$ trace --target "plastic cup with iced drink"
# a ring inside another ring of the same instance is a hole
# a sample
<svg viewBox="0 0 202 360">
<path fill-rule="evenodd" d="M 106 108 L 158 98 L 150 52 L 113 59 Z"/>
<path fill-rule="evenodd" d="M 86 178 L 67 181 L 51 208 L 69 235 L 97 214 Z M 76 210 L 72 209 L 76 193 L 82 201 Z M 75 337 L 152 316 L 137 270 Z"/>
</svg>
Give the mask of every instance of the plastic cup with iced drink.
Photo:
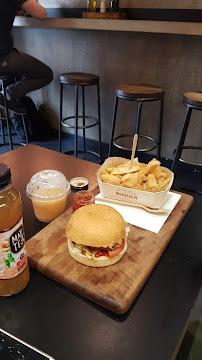
<svg viewBox="0 0 202 360">
<path fill-rule="evenodd" d="M 65 176 L 60 172 L 56 170 L 44 170 L 35 174 L 30 180 L 27 186 L 26 191 L 27 195 L 32 201 L 34 212 L 37 219 L 43 222 L 50 222 L 56 218 L 64 212 L 66 208 L 66 204 L 67 196 L 70 192 L 70 185 Z"/>
</svg>

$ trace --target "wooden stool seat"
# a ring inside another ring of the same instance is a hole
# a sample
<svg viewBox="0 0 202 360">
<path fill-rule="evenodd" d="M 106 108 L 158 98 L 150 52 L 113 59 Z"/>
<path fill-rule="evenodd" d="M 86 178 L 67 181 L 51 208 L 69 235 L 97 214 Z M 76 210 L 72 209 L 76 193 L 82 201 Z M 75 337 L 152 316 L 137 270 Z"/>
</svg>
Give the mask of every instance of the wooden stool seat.
<svg viewBox="0 0 202 360">
<path fill-rule="evenodd" d="M 60 75 L 60 82 L 65 84 L 74 85 L 95 85 L 99 83 L 99 76 L 92 74 L 76 72 L 71 72 L 73 73 L 64 73 Z"/>
<path fill-rule="evenodd" d="M 163 88 L 157 86 L 151 85 L 147 85 L 141 84 L 143 85 L 137 85 L 133 86 L 129 85 L 121 85 L 116 88 L 116 92 L 117 96 L 121 97 L 125 97 L 133 99 L 144 98 L 157 98 L 159 99 L 163 97 L 165 92 Z"/>
<path fill-rule="evenodd" d="M 184 94 L 183 102 L 186 106 L 186 104 L 195 106 L 200 107 L 202 107 L 202 93 L 200 92 L 188 92 Z"/>
</svg>

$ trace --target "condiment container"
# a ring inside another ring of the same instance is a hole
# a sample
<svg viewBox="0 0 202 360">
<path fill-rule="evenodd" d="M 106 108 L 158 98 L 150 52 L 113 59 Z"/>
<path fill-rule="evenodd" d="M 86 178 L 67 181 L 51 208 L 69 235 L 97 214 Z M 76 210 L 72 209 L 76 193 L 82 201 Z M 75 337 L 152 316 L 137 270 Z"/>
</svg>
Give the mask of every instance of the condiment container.
<svg viewBox="0 0 202 360">
<path fill-rule="evenodd" d="M 105 13 L 106 11 L 106 0 L 101 0 L 100 7 L 100 11 L 101 13 Z"/>
<path fill-rule="evenodd" d="M 74 177 L 76 178 L 72 178 L 70 181 L 71 190 L 75 192 L 78 191 L 84 190 L 88 190 L 89 183 L 87 179 L 83 177 Z"/>
<path fill-rule="evenodd" d="M 79 208 L 86 205 L 90 205 L 95 203 L 95 198 L 93 193 L 89 191 L 87 191 L 83 190 L 85 191 L 80 191 L 75 194 L 73 198 L 73 212 L 77 210 Z"/>
<path fill-rule="evenodd" d="M 111 0 L 111 12 L 119 12 L 119 0 Z"/>
<path fill-rule="evenodd" d="M 87 11 L 90 12 L 96 12 L 96 0 L 87 0 Z"/>
<path fill-rule="evenodd" d="M 28 196 L 32 201 L 33 206 L 35 215 L 37 219 L 43 222 L 50 222 L 56 218 L 64 212 L 66 208 L 66 204 L 67 196 L 70 192 L 70 185 L 65 176 L 60 172 L 56 170 L 44 170 L 35 174 L 31 179 L 28 185 L 27 184 L 26 192 Z"/>
</svg>

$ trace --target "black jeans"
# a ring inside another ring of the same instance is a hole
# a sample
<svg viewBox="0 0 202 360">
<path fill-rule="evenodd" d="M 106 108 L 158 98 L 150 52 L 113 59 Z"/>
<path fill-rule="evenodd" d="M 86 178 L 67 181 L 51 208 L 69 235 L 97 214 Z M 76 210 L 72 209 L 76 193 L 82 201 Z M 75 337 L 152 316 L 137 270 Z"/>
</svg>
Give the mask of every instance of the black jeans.
<svg viewBox="0 0 202 360">
<path fill-rule="evenodd" d="M 1 56 L 0 57 L 0 73 L 5 74 L 12 74 L 17 77 L 17 82 L 10 85 L 7 88 L 8 93 L 11 97 L 16 98 L 23 96 L 28 93 L 35 90 L 39 89 L 47 85 L 52 81 L 53 77 L 53 73 L 51 69 L 46 65 L 40 61 L 33 57 L 24 53 L 20 52 L 14 48 L 11 53 Z"/>
</svg>

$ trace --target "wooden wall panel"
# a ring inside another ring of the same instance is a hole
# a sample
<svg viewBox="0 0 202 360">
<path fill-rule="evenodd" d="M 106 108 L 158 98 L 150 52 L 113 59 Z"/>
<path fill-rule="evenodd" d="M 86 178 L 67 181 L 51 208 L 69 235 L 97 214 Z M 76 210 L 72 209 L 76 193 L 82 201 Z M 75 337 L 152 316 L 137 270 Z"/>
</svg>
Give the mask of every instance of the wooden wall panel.
<svg viewBox="0 0 202 360">
<path fill-rule="evenodd" d="M 202 4 L 201 0 L 146 0 L 120 0 L 120 7 L 123 8 L 148 8 L 181 9 L 202 9 Z M 47 8 L 62 7 L 79 8 L 86 7 L 87 0 L 48 0 L 50 1 L 44 0 L 39 0 L 39 3 Z M 107 5 L 109 8 L 110 1 L 111 0 L 107 0 Z M 97 5 L 99 8 L 100 4 L 100 0 L 97 1 Z"/>
<path fill-rule="evenodd" d="M 101 80 L 101 101 L 103 141 L 108 143 L 110 132 L 113 108 L 115 89 L 116 85 L 123 83 L 127 84 L 146 83 L 160 85 L 166 89 L 164 119 L 163 128 L 162 155 L 171 158 L 173 150 L 176 146 L 181 126 L 185 112 L 185 108 L 182 104 L 182 99 L 184 92 L 193 90 L 202 91 L 202 68 L 201 64 L 202 52 L 202 44 L 201 37 L 141 33 L 80 30 L 34 29 L 15 28 L 14 32 L 15 44 L 17 48 L 39 58 L 50 66 L 54 72 L 54 81 L 47 87 L 32 94 L 33 98 L 38 105 L 45 103 L 49 105 L 52 116 L 52 124 L 56 129 L 59 106 L 59 74 L 68 71 L 78 71 L 91 72 L 99 75 Z M 156 137 L 157 133 L 157 116 L 158 108 L 156 103 L 145 104 L 143 111 L 141 132 Z M 131 102 L 122 104 L 119 109 L 119 124 L 117 133 L 128 132 L 133 132 L 135 104 Z M 188 141 L 194 145 L 202 144 L 202 129 L 201 112 L 194 112 L 188 135 Z M 93 95 L 93 89 L 89 88 L 87 99 L 88 103 L 87 111 L 95 116 L 96 105 Z M 66 96 L 65 109 L 73 113 L 73 92 L 71 88 Z M 97 133 L 95 128 L 88 131 L 88 137 L 97 138 Z"/>
</svg>

